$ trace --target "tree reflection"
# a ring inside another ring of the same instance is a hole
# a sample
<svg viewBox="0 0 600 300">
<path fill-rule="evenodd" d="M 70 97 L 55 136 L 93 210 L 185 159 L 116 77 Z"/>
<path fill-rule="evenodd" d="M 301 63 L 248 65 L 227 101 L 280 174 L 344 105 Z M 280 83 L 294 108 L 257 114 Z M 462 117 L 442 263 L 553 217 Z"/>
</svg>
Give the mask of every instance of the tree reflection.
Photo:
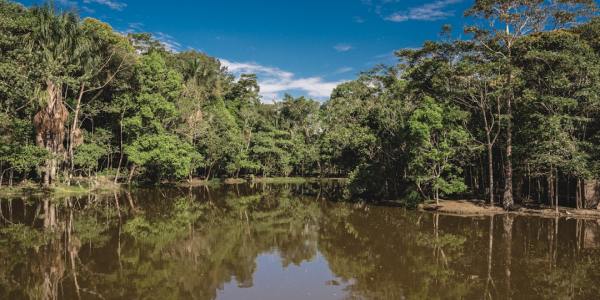
<svg viewBox="0 0 600 300">
<path fill-rule="evenodd" d="M 322 285 L 340 285 L 348 298 L 381 299 L 464 299 L 549 298 L 582 299 L 594 298 L 600 291 L 594 283 L 600 281 L 600 225 L 594 221 L 532 218 L 507 216 L 464 218 L 409 211 L 400 208 L 322 201 L 335 195 L 322 186 L 266 185 L 242 185 L 228 188 L 174 189 L 140 190 L 108 195 L 93 195 L 77 198 L 16 199 L 0 202 L 0 299 L 215 299 L 226 285 L 234 283 L 241 288 L 253 287 L 259 255 L 276 253 L 283 268 L 315 260 L 320 254 L 335 277 Z"/>
</svg>

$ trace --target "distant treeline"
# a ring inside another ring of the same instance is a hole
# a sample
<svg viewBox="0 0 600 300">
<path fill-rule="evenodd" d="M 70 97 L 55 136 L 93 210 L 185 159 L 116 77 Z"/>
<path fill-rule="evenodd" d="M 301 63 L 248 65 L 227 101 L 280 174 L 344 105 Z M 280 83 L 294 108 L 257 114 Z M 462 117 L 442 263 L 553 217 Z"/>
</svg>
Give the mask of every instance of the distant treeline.
<svg viewBox="0 0 600 300">
<path fill-rule="evenodd" d="M 74 176 L 108 175 L 117 182 L 157 182 L 201 177 L 296 176 L 349 177 L 348 196 L 367 199 L 401 198 L 412 202 L 443 197 L 480 197 L 503 204 L 508 210 L 517 201 L 531 200 L 543 203 L 590 207 L 589 187 L 600 175 L 600 19 L 595 19 L 595 1 L 489 1 L 477 0 L 465 14 L 476 26 L 464 28 L 467 38 L 457 39 L 449 26 L 443 28 L 438 41 L 425 43 L 421 49 L 396 51 L 399 62 L 396 66 L 381 66 L 363 73 L 355 80 L 340 84 L 325 103 L 302 97 L 287 96 L 275 104 L 261 103 L 256 75 L 247 73 L 236 78 L 217 59 L 195 51 L 171 52 L 149 34 L 121 34 L 100 21 L 57 10 L 52 4 L 28 8 L 5 0 L 0 0 L 0 183 L 9 185 L 29 178 L 45 186 L 71 182 Z"/>
</svg>

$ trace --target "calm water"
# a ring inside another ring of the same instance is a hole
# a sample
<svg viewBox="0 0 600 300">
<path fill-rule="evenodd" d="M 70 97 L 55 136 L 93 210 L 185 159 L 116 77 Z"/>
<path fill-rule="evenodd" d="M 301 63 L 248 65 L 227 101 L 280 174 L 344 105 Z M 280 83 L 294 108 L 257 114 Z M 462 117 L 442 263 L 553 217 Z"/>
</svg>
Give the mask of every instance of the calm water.
<svg viewBox="0 0 600 300">
<path fill-rule="evenodd" d="M 297 185 L 244 185 L 213 188 L 138 190 L 123 194 L 50 199 L 3 199 L 1 203 L 0 230 L 0 299 L 509 299 L 600 299 L 600 223 L 593 221 L 506 216 L 467 218 L 422 213 L 395 207 L 357 205 L 337 202 L 341 190 L 335 183 Z"/>
</svg>

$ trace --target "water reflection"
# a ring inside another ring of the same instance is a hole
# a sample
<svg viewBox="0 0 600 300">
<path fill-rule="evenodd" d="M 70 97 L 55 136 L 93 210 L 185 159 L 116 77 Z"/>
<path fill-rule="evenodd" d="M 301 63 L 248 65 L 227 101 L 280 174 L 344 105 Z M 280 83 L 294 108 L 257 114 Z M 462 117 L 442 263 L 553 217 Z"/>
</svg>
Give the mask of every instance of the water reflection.
<svg viewBox="0 0 600 300">
<path fill-rule="evenodd" d="M 600 279 L 600 223 L 593 221 L 506 216 L 467 218 L 420 213 L 393 207 L 369 206 L 336 202 L 341 191 L 337 183 L 297 185 L 244 185 L 215 188 L 138 190 L 116 194 L 56 199 L 5 199 L 0 202 L 0 299 L 253 299 L 424 299 L 519 299 L 526 298 L 595 299 L 600 293 L 597 283 Z"/>
</svg>

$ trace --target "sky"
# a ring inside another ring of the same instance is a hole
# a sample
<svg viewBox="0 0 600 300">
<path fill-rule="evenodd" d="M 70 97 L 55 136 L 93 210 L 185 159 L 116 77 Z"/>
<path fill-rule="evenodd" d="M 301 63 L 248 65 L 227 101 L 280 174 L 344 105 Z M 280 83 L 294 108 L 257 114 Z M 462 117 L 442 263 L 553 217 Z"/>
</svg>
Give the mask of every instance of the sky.
<svg viewBox="0 0 600 300">
<path fill-rule="evenodd" d="M 391 65 L 397 62 L 392 52 L 399 49 L 420 47 L 425 40 L 438 40 L 441 27 L 445 24 L 451 24 L 459 35 L 467 21 L 461 16 L 474 0 L 227 0 L 182 0 L 160 1 L 136 0 L 56 0 L 57 4 L 66 9 L 75 9 L 84 17 L 93 17 L 108 23 L 116 30 L 122 32 L 149 32 L 174 51 L 197 50 L 218 58 L 236 75 L 243 73 L 257 73 L 264 103 L 280 99 L 285 92 L 297 96 L 303 95 L 319 100 L 327 100 L 332 89 L 341 82 L 354 79 L 361 71 L 365 71 L 379 64 Z M 27 6 L 45 2 L 32 0 L 19 2 Z"/>
</svg>

